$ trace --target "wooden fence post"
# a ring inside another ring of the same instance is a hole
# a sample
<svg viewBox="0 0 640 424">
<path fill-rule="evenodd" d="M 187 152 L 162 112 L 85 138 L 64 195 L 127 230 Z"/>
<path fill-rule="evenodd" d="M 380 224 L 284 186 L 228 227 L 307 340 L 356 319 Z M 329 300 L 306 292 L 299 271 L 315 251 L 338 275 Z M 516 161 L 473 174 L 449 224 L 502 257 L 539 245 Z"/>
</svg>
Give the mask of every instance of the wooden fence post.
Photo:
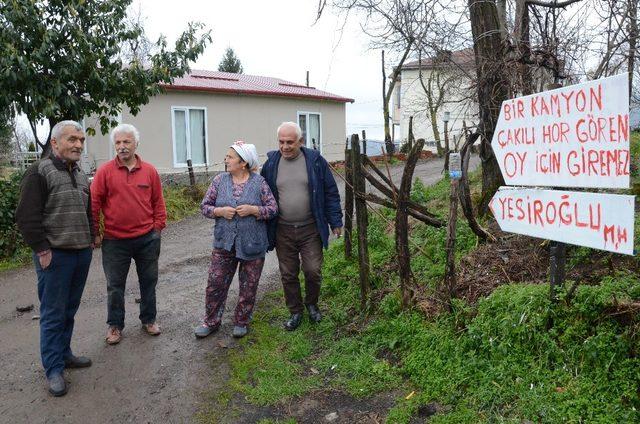
<svg viewBox="0 0 640 424">
<path fill-rule="evenodd" d="M 361 309 L 365 310 L 367 306 L 370 288 L 369 273 L 369 261 L 367 235 L 368 220 L 366 207 L 365 194 L 366 189 L 364 176 L 362 170 L 362 161 L 359 138 L 357 134 L 353 134 L 351 138 L 351 148 L 353 180 L 352 184 L 354 188 L 356 218 L 358 234 L 358 252 L 360 275 Z"/>
<path fill-rule="evenodd" d="M 345 226 L 344 228 L 345 232 L 344 236 L 345 258 L 349 260 L 352 256 L 352 240 L 353 218 L 354 203 L 353 182 L 353 167 L 351 150 L 350 150 L 348 145 L 345 151 L 345 159 L 344 163 L 345 169 Z"/>
<path fill-rule="evenodd" d="M 191 187 L 194 187 L 195 185 L 195 178 L 192 165 L 192 161 L 191 159 L 187 159 L 187 162 L 189 177 Z"/>
<path fill-rule="evenodd" d="M 365 156 L 367 156 L 367 144 L 366 131 L 364 130 L 362 130 L 362 146 L 363 146 L 362 150 L 362 154 Z"/>
<path fill-rule="evenodd" d="M 457 157 L 452 162 L 447 161 L 451 167 L 449 168 L 450 178 L 450 204 L 447 231 L 447 236 L 445 249 L 447 254 L 445 271 L 444 286 L 446 293 L 445 303 L 450 311 L 452 310 L 452 305 L 451 301 L 454 295 L 456 284 L 455 255 L 456 234 L 458 201 L 459 182 L 462 175 L 460 160 L 460 155 L 456 153 Z M 454 152 L 448 152 L 447 155 L 451 156 Z"/>
<path fill-rule="evenodd" d="M 422 139 L 414 144 L 408 155 L 396 201 L 395 239 L 402 300 L 402 304 L 403 308 L 408 308 L 411 302 L 413 289 L 411 278 L 410 256 L 408 230 L 408 203 L 410 199 L 410 195 L 412 179 L 416 164 L 424 145 L 424 140 Z"/>
</svg>

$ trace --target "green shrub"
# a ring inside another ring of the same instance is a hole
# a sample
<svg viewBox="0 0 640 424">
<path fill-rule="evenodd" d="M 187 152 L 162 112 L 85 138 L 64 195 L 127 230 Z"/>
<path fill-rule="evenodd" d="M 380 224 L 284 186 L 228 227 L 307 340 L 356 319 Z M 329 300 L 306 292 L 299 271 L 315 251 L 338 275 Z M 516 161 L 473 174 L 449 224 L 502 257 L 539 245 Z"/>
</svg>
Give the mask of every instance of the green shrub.
<svg viewBox="0 0 640 424">
<path fill-rule="evenodd" d="M 202 186 L 197 186 L 193 188 L 189 186 L 184 187 L 164 186 L 163 191 L 167 214 L 167 220 L 170 222 L 180 220 L 190 215 L 197 213 L 200 209 L 200 204 L 204 196 L 205 190 Z"/>
<path fill-rule="evenodd" d="M 0 259 L 10 259 L 15 257 L 25 247 L 23 243 L 21 234 L 19 232 L 15 223 L 15 211 L 19 200 L 20 190 L 21 173 L 15 172 L 7 180 L 0 180 Z"/>
</svg>

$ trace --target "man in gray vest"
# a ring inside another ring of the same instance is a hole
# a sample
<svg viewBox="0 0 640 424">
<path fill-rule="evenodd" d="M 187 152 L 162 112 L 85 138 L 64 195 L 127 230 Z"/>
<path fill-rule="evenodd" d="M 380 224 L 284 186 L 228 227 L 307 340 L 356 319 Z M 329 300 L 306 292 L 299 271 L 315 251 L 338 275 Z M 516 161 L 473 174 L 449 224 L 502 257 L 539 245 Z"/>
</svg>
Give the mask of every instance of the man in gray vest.
<svg viewBox="0 0 640 424">
<path fill-rule="evenodd" d="M 47 377 L 50 393 L 56 396 L 63 396 L 68 391 L 63 375 L 63 369 L 88 367 L 92 364 L 89 358 L 73 355 L 70 345 L 74 326 L 74 318 L 79 306 L 91 262 L 94 233 L 91 216 L 89 185 L 87 177 L 78 166 L 85 140 L 83 128 L 76 121 L 62 121 L 53 127 L 51 133 L 51 156 L 35 163 L 28 169 L 23 177 L 19 202 L 16 212 L 16 221 L 26 243 L 31 247 L 38 280 L 37 286 L 40 303 L 40 346 L 42 363 Z"/>
<path fill-rule="evenodd" d="M 335 236 L 340 237 L 343 225 L 339 192 L 334 178 L 327 162 L 318 151 L 304 147 L 302 132 L 299 126 L 293 122 L 283 122 L 277 130 L 279 150 L 270 152 L 261 172 L 278 202 L 279 214 L 278 218 L 270 221 L 268 231 L 270 249 L 275 248 L 277 254 L 286 303 L 291 315 L 284 325 L 286 330 L 293 331 L 301 324 L 303 311 L 305 305 L 311 321 L 317 323 L 322 317 L 317 304 L 320 292 L 323 249 L 328 247 L 329 227 Z M 304 304 L 301 294 L 299 275 L 301 266 L 305 277 L 305 295 Z"/>
</svg>

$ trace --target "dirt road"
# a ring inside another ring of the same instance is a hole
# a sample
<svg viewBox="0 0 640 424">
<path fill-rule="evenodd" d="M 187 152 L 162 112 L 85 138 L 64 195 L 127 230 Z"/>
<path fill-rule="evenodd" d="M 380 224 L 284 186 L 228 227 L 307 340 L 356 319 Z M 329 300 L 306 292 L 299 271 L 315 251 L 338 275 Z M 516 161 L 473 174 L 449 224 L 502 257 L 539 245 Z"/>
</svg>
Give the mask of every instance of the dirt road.
<svg viewBox="0 0 640 424">
<path fill-rule="evenodd" d="M 38 313 L 35 272 L 32 267 L 0 273 L 0 357 L 3 365 L 0 371 L 0 422 L 15 423 L 159 423 L 191 422 L 194 414 L 206 397 L 202 394 L 223 383 L 220 377 L 212 374 L 208 359 L 222 354 L 224 349 L 234 346 L 234 340 L 230 337 L 232 310 L 237 299 L 237 283 L 232 284 L 222 329 L 219 333 L 203 340 L 196 340 L 191 331 L 203 314 L 204 291 L 211 244 L 212 221 L 195 216 L 169 226 L 163 233 L 158 290 L 158 320 L 164 332 L 158 337 L 148 336 L 141 331 L 138 316 L 138 305 L 133 302 L 138 294 L 135 266 L 131 267 L 126 298 L 126 326 L 122 342 L 114 347 L 104 344 L 106 312 L 106 285 L 102 270 L 100 249 L 95 250 L 91 269 L 76 322 L 72 346 L 74 353 L 89 356 L 93 361 L 93 367 L 65 372 L 71 388 L 65 397 L 53 398 L 47 392 L 39 355 L 39 322 L 31 318 Z M 260 294 L 279 285 L 276 257 L 271 252 L 267 257 L 260 288 Z M 434 160 L 418 164 L 415 174 L 429 185 L 441 178 L 442 160 Z M 21 314 L 16 312 L 16 306 L 34 304 L 34 311 Z M 394 167 L 392 174 L 396 182 L 401 177 L 401 171 Z"/>
<path fill-rule="evenodd" d="M 138 291 L 134 265 L 129 277 L 126 301 L 126 319 L 123 342 L 115 346 L 107 346 L 104 342 L 106 311 L 106 287 L 102 270 L 100 249 L 95 250 L 90 273 L 80 309 L 76 317 L 76 324 L 72 347 L 75 353 L 90 356 L 94 365 L 87 369 L 66 371 L 70 387 L 67 396 L 54 399 L 47 393 L 38 348 L 39 332 L 38 321 L 31 318 L 37 313 L 36 277 L 32 267 L 0 274 L 0 356 L 4 359 L 0 374 L 0 422 L 58 423 L 189 422 L 198 405 L 203 390 L 215 388 L 216 378 L 211 375 L 207 358 L 223 349 L 219 344 L 232 345 L 229 309 L 234 307 L 237 296 L 237 282 L 232 286 L 223 327 L 219 333 L 204 340 L 195 340 L 192 329 L 204 311 L 204 292 L 211 242 L 211 220 L 195 216 L 169 226 L 163 234 L 158 291 L 158 321 L 163 329 L 163 334 L 152 338 L 141 331 L 138 316 L 138 305 L 134 303 Z M 260 291 L 269 288 L 265 282 L 277 280 L 275 255 L 269 254 Z M 16 305 L 35 304 L 35 311 L 21 315 L 16 312 Z"/>
</svg>

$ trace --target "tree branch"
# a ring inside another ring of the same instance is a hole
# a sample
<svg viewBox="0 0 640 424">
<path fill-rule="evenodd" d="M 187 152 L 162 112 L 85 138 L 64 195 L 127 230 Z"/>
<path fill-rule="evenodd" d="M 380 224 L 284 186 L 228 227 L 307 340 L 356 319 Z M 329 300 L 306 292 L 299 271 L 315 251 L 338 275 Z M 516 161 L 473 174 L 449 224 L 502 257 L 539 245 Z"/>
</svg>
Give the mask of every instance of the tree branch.
<svg viewBox="0 0 640 424">
<path fill-rule="evenodd" d="M 550 8 L 564 8 L 574 3 L 576 3 L 583 0 L 566 0 L 562 2 L 558 2 L 556 0 L 551 3 L 540 0 L 525 0 L 527 5 L 532 5 Z"/>
</svg>

